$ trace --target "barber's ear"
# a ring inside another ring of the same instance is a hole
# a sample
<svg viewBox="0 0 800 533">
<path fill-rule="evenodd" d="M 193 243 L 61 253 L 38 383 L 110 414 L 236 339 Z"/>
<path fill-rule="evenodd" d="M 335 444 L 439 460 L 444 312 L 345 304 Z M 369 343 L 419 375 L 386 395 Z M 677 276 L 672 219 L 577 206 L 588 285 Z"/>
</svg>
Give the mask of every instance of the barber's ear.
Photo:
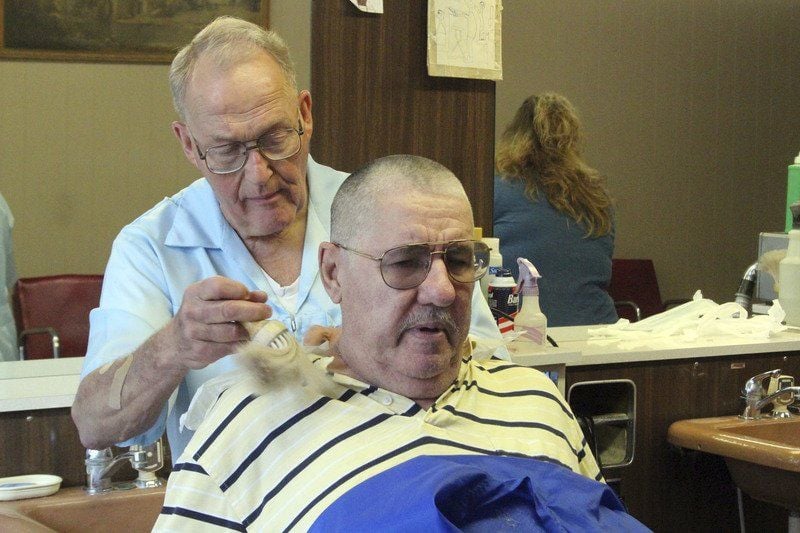
<svg viewBox="0 0 800 533">
<path fill-rule="evenodd" d="M 199 167 L 200 163 L 197 153 L 193 145 L 192 138 L 186 125 L 178 121 L 174 121 L 171 125 L 172 131 L 179 141 L 184 154 L 187 158 L 194 166 Z"/>
<path fill-rule="evenodd" d="M 322 282 L 329 296 L 333 302 L 337 304 L 341 303 L 341 289 L 338 278 L 339 270 L 336 262 L 340 252 L 339 248 L 329 242 L 322 242 L 319 247 L 318 254 L 318 260 L 320 267 L 320 273 Z"/>
<path fill-rule="evenodd" d="M 313 119 L 311 110 L 312 108 L 312 101 L 310 92 L 307 90 L 301 90 L 298 96 L 298 104 L 300 111 L 301 118 L 305 132 L 304 136 L 310 140 L 313 133 Z"/>
</svg>

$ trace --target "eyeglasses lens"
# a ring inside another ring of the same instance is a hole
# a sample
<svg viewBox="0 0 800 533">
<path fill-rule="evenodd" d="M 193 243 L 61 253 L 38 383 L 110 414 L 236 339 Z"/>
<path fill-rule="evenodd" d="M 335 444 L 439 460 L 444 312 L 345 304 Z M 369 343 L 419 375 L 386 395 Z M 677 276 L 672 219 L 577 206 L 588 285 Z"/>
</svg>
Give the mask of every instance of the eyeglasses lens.
<svg viewBox="0 0 800 533">
<path fill-rule="evenodd" d="M 263 136 L 256 141 L 258 149 L 264 156 L 273 161 L 280 161 L 293 156 L 299 151 L 301 144 L 299 131 L 292 129 L 275 132 Z M 238 171 L 246 164 L 248 148 L 244 143 L 238 142 L 207 149 L 206 160 L 209 169 L 213 172 L 223 174 Z"/>
<path fill-rule="evenodd" d="M 431 261 L 430 248 L 426 245 L 412 245 L 391 249 L 386 252 L 381 262 L 381 271 L 385 282 L 391 287 L 398 289 L 404 289 L 416 287 L 423 282 L 429 270 Z"/>
<path fill-rule="evenodd" d="M 385 282 L 391 287 L 398 289 L 406 289 L 416 287 L 423 283 L 429 272 L 432 259 L 432 251 L 430 245 L 420 244 L 401 247 L 389 250 L 385 254 L 381 262 L 381 272 Z M 488 267 L 489 249 L 483 242 L 471 242 L 453 243 L 447 246 L 443 255 L 446 267 L 451 278 L 457 282 L 468 283 L 481 278 L 486 272 Z"/>
<path fill-rule="evenodd" d="M 482 264 L 475 253 L 482 243 L 465 242 L 452 244 L 446 248 L 444 258 L 448 271 L 453 279 L 460 282 L 468 283 L 476 280 L 476 275 L 481 274 L 478 267 Z"/>
<path fill-rule="evenodd" d="M 263 136 L 258 140 L 258 144 L 260 151 L 271 159 L 276 160 L 284 159 L 293 155 L 299 150 L 300 144 L 300 137 L 297 131 L 291 129 L 277 132 L 273 134 Z"/>
</svg>

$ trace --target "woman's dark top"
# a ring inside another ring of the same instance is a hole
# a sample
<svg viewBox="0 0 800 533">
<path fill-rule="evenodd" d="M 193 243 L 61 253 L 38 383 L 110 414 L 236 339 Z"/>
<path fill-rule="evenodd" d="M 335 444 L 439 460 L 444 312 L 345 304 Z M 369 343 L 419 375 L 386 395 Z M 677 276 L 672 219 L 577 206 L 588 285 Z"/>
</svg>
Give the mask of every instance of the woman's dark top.
<svg viewBox="0 0 800 533">
<path fill-rule="evenodd" d="M 524 180 L 507 181 L 494 176 L 494 213 L 493 236 L 499 238 L 504 267 L 511 269 L 515 280 L 519 280 L 517 257 L 524 257 L 530 260 L 542 276 L 540 283 L 540 306 L 548 321 L 548 326 L 562 326 L 613 323 L 618 319 L 613 301 L 606 289 L 611 277 L 612 258 L 614 245 L 614 232 L 598 238 L 587 238 L 585 228 L 567 215 L 555 209 L 542 194 L 533 202 L 524 193 Z"/>
</svg>

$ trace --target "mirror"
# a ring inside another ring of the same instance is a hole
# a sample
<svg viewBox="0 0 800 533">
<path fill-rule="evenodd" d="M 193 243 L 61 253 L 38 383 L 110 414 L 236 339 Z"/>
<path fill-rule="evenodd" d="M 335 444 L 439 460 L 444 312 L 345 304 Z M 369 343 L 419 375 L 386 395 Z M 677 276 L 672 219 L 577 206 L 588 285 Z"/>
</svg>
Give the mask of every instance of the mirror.
<svg viewBox="0 0 800 533">
<path fill-rule="evenodd" d="M 718 302 L 731 301 L 744 271 L 756 258 L 758 232 L 783 230 L 786 168 L 799 149 L 793 111 L 800 108 L 800 97 L 791 74 L 800 62 L 800 47 L 790 30 L 797 17 L 795 2 L 733 3 L 720 10 L 714 1 L 679 0 L 668 4 L 644 2 L 623 4 L 555 3 L 544 0 L 504 0 L 503 5 L 503 80 L 497 83 L 496 125 L 499 133 L 526 95 L 550 89 L 565 94 L 578 108 L 587 130 L 586 159 L 606 176 L 617 203 L 616 256 L 653 258 L 664 299 L 688 296 L 697 288 Z M 0 96 L 6 104 L 0 127 L 0 185 L 17 219 L 15 250 L 19 273 L 25 277 L 57 273 L 102 273 L 112 240 L 123 225 L 197 177 L 195 169 L 186 163 L 168 127 L 174 116 L 167 85 L 167 65 L 95 64 L 0 60 Z M 296 2 L 272 2 L 271 24 L 288 40 L 298 66 L 299 85 L 310 86 L 311 0 Z"/>
<path fill-rule="evenodd" d="M 616 205 L 615 257 L 653 259 L 663 300 L 690 297 L 698 289 L 718 303 L 732 301 L 747 267 L 757 260 L 759 231 L 784 231 L 787 169 L 800 149 L 796 123 L 800 100 L 795 75 L 800 59 L 800 46 L 790 30 L 798 20 L 797 3 L 787 0 L 765 3 L 695 1 L 610 3 L 503 0 L 503 81 L 497 83 L 496 127 L 499 135 L 525 97 L 545 90 L 563 93 L 577 107 L 585 127 L 585 160 L 607 177 Z"/>
<path fill-rule="evenodd" d="M 196 169 L 187 163 L 169 126 L 176 117 L 168 87 L 168 64 L 78 63 L 0 60 L 0 96 L 6 104 L 0 126 L 0 190 L 8 201 L 16 220 L 13 238 L 18 275 L 28 277 L 67 273 L 103 273 L 113 239 L 120 229 L 164 197 L 174 194 L 198 177 Z M 280 8 L 271 14 L 272 26 L 284 36 L 294 54 L 299 86 L 309 86 L 310 15 L 311 1 L 274 2 Z"/>
</svg>

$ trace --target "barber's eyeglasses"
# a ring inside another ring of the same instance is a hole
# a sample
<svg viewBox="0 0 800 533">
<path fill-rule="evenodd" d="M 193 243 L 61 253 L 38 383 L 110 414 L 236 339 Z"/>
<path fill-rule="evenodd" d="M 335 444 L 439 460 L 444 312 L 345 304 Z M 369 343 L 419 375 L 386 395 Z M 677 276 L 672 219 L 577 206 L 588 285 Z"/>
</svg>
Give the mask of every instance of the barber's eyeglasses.
<svg viewBox="0 0 800 533">
<path fill-rule="evenodd" d="M 298 129 L 290 128 L 266 133 L 257 139 L 243 142 L 235 142 L 209 148 L 203 153 L 194 141 L 200 159 L 204 160 L 208 170 L 215 174 L 228 174 L 237 172 L 243 168 L 246 163 L 249 151 L 255 149 L 265 158 L 271 161 L 280 161 L 291 157 L 297 154 L 301 147 L 301 137 L 304 133 L 303 124 L 299 123 Z"/>
<path fill-rule="evenodd" d="M 442 255 L 449 276 L 454 282 L 469 283 L 478 280 L 484 276 L 488 269 L 490 249 L 484 242 L 466 240 L 409 244 L 389 249 L 380 256 L 375 257 L 334 242 L 333 245 L 366 258 L 379 262 L 380 270 L 383 280 L 389 287 L 401 290 L 414 288 L 422 284 L 430 271 L 433 255 L 438 254 Z M 443 246 L 444 250 L 436 250 L 436 246 Z"/>
</svg>

